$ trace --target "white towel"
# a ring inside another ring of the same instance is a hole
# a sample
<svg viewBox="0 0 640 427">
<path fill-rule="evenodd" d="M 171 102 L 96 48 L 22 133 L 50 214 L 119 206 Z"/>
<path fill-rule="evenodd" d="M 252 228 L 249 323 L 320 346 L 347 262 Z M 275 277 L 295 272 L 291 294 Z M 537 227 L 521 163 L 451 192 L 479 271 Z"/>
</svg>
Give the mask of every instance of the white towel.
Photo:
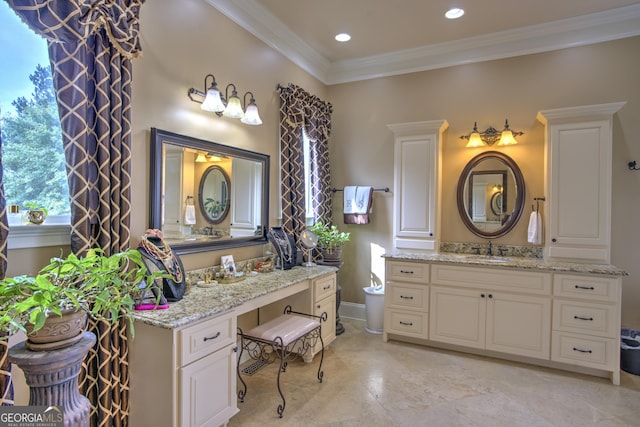
<svg viewBox="0 0 640 427">
<path fill-rule="evenodd" d="M 358 187 L 354 186 L 345 186 L 343 191 L 344 195 L 344 207 L 343 214 L 351 214 L 356 213 L 356 195 Z"/>
<path fill-rule="evenodd" d="M 528 229 L 528 242 L 534 244 L 542 244 L 542 221 L 541 216 L 539 212 L 535 211 L 531 213 Z"/>
<path fill-rule="evenodd" d="M 372 202 L 373 188 L 370 186 L 348 186 L 344 188 L 344 220 L 345 224 L 368 224 L 370 220 L 369 216 L 372 206 Z"/>
<path fill-rule="evenodd" d="M 195 205 L 186 205 L 185 211 L 184 224 L 187 225 L 192 225 L 196 224 L 196 220 Z"/>
</svg>

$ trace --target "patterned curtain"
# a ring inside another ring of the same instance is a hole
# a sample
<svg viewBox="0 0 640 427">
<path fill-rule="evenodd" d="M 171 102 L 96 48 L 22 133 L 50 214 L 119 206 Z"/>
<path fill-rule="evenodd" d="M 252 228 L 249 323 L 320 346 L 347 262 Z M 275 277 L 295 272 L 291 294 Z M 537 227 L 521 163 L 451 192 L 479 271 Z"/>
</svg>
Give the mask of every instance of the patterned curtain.
<svg viewBox="0 0 640 427">
<path fill-rule="evenodd" d="M 4 279 L 7 267 L 7 246 L 9 229 L 7 218 L 6 201 L 4 193 L 2 158 L 2 139 L 1 122 L 0 124 L 0 279 Z M 11 364 L 7 361 L 8 353 L 8 342 L 5 340 L 0 340 L 0 406 L 9 406 L 13 405 L 13 390 L 11 374 Z"/>
<path fill-rule="evenodd" d="M 279 86 L 281 103 L 280 110 L 280 138 L 282 186 L 282 203 L 283 229 L 297 237 L 306 227 L 303 134 L 304 129 L 310 142 L 310 175 L 312 183 L 312 201 L 315 220 L 330 223 L 332 219 L 331 208 L 331 179 L 329 161 L 328 141 L 331 131 L 331 123 L 332 105 L 310 94 L 298 86 L 290 84 L 286 87 Z"/>
<path fill-rule="evenodd" d="M 127 249 L 130 243 L 130 186 L 131 152 L 130 108 L 132 68 L 131 60 L 141 54 L 139 38 L 139 12 L 144 0 L 6 0 L 18 15 L 35 31 L 48 40 L 54 86 L 56 91 L 62 130 L 71 203 L 71 246 L 74 253 L 81 254 L 93 247 L 102 248 L 107 255 Z M 81 381 L 82 392 L 92 403 L 91 425 L 119 426 L 128 424 L 128 348 L 125 325 L 111 326 L 105 323 L 91 325 L 99 341 L 86 359 Z"/>
</svg>

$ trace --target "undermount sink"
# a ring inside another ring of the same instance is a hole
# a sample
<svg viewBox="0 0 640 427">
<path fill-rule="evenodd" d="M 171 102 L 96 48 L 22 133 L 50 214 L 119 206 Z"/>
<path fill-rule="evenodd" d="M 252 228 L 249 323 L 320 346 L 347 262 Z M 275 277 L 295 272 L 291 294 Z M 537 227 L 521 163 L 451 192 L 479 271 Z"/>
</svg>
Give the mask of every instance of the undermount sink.
<svg viewBox="0 0 640 427">
<path fill-rule="evenodd" d="M 489 258 L 485 259 L 486 262 L 497 263 L 502 263 L 509 262 L 509 260 L 508 259 L 494 258 Z"/>
<path fill-rule="evenodd" d="M 474 260 L 491 263 L 506 263 L 512 261 L 509 258 L 497 257 L 482 255 L 472 255 L 467 258 Z"/>
</svg>

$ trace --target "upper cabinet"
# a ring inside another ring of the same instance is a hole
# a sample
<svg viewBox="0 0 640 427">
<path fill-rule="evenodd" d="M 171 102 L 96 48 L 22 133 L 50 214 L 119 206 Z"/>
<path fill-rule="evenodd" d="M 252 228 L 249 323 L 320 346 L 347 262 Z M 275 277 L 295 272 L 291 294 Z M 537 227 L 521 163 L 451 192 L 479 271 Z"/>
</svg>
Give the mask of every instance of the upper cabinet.
<svg viewBox="0 0 640 427">
<path fill-rule="evenodd" d="M 539 111 L 537 119 L 546 126 L 545 139 L 546 154 L 545 159 L 546 217 L 546 227 L 545 238 L 546 258 L 610 263 L 611 207 L 612 175 L 612 127 L 613 115 L 625 104 L 625 102 Z"/>
<path fill-rule="evenodd" d="M 446 120 L 426 121 L 386 125 L 394 133 L 395 143 L 394 155 L 395 161 L 394 200 L 394 248 L 403 249 L 437 251 L 440 231 L 439 213 L 441 178 L 441 153 L 442 135 L 449 125 Z"/>
</svg>

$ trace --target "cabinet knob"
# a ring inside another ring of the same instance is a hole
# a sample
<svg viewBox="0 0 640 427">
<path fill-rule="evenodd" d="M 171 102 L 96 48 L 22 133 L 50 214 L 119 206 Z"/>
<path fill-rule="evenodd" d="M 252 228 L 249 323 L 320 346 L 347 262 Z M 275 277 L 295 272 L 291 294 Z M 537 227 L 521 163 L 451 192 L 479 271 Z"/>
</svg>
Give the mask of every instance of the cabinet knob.
<svg viewBox="0 0 640 427">
<path fill-rule="evenodd" d="M 320 305 L 316 305 L 316 308 L 320 309 L 322 307 Z"/>
<path fill-rule="evenodd" d="M 556 238 L 552 238 L 552 242 L 555 242 L 553 243 L 557 242 L 557 239 Z"/>
<path fill-rule="evenodd" d="M 491 298 L 489 299 L 493 298 L 493 295 L 492 294 L 488 294 L 488 298 Z"/>
<path fill-rule="evenodd" d="M 485 294 L 483 293 L 480 294 L 481 298 L 485 298 Z"/>
</svg>

